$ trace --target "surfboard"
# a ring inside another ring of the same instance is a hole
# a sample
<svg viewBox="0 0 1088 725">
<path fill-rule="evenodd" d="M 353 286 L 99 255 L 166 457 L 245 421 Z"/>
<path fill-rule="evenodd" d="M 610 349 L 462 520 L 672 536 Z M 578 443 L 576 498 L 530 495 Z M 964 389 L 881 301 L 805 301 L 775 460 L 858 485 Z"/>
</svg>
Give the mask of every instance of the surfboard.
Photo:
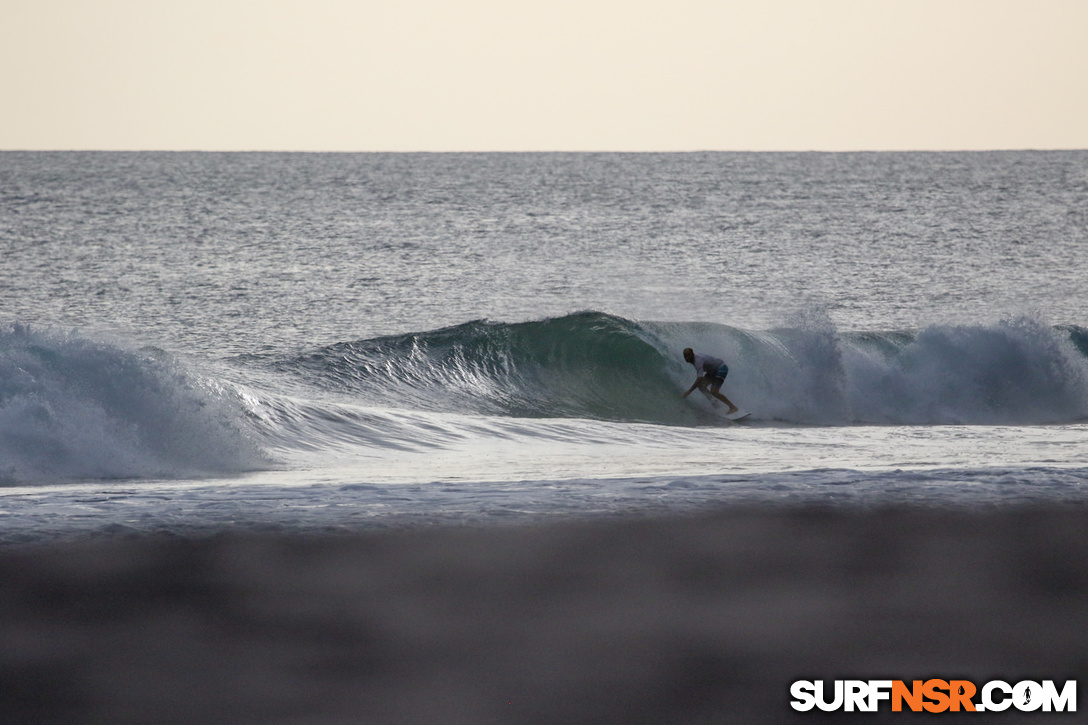
<svg viewBox="0 0 1088 725">
<path fill-rule="evenodd" d="M 739 422 L 748 418 L 752 414 L 738 407 L 738 410 L 730 414 L 716 413 L 718 414 L 733 422 Z M 717 399 L 712 396 L 704 389 L 699 389 L 708 401 L 713 409 L 717 412 L 721 404 Z"/>
</svg>

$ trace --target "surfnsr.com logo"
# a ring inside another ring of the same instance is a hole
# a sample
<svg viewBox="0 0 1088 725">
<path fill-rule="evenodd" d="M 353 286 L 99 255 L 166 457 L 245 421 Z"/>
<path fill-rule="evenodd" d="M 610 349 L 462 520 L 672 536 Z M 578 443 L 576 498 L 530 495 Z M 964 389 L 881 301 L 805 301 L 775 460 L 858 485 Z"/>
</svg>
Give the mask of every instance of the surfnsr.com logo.
<svg viewBox="0 0 1088 725">
<path fill-rule="evenodd" d="M 968 680 L 912 680 L 910 685 L 901 680 L 835 680 L 832 686 L 825 688 L 823 681 L 795 681 L 789 690 L 794 699 L 790 703 L 794 710 L 806 712 L 817 708 L 822 711 L 875 712 L 885 700 L 893 712 L 902 712 L 904 708 L 916 712 L 995 712 L 1007 710 L 1011 707 L 1022 712 L 1076 712 L 1076 680 L 1066 680 L 1060 691 L 1053 680 L 1034 681 L 1026 680 L 1013 685 L 1001 680 L 989 681 L 980 688 Z"/>
</svg>

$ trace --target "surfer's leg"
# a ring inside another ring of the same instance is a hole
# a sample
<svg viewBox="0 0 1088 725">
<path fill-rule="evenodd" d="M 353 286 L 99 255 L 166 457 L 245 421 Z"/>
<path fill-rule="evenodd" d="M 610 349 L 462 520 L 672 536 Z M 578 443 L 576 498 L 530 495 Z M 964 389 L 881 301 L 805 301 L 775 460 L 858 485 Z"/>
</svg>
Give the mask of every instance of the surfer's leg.
<svg viewBox="0 0 1088 725">
<path fill-rule="evenodd" d="M 711 390 L 706 380 L 704 379 L 698 384 L 698 389 L 712 405 L 716 405 L 715 394 Z"/>
<path fill-rule="evenodd" d="M 716 379 L 710 389 L 710 394 L 725 403 L 729 406 L 729 413 L 735 412 L 740 409 L 728 399 L 725 395 L 720 392 L 720 388 L 724 380 L 720 379 Z"/>
</svg>

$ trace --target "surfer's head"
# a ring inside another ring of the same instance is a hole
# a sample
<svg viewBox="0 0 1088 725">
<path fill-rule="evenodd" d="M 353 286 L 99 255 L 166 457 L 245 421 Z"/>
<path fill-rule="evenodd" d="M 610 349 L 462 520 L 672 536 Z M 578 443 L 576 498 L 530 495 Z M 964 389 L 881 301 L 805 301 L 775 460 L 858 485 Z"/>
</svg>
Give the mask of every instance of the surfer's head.
<svg viewBox="0 0 1088 725">
<path fill-rule="evenodd" d="M 692 348 L 685 348 L 683 351 L 683 356 L 686 362 L 691 363 L 694 361 L 694 352 Z"/>
</svg>

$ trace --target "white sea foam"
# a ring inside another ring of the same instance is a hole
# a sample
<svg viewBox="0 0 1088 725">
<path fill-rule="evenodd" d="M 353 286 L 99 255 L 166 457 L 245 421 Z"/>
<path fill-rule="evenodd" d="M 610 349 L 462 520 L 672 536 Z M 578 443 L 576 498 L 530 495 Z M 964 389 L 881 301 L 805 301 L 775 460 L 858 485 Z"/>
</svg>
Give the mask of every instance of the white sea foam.
<svg viewBox="0 0 1088 725">
<path fill-rule="evenodd" d="M 124 483 L 102 482 L 0 489 L 0 545 L 105 536 L 163 533 L 199 536 L 224 531 L 259 531 L 333 533 L 374 529 L 444 525 L 485 525 L 694 512 L 722 506 L 811 506 L 880 507 L 899 504 L 924 507 L 986 507 L 1016 504 L 1083 504 L 1088 486 L 1088 469 L 1081 467 L 1018 468 L 986 467 L 927 468 L 860 471 L 838 468 L 770 472 L 526 480 L 489 480 L 486 473 L 470 479 L 459 479 L 457 465 L 442 469 L 444 481 L 423 480 L 424 467 L 415 471 L 417 482 L 381 482 L 382 474 L 396 472 L 389 466 L 369 468 L 355 464 L 316 471 L 278 471 L 253 474 L 227 485 L 199 481 Z"/>
</svg>

